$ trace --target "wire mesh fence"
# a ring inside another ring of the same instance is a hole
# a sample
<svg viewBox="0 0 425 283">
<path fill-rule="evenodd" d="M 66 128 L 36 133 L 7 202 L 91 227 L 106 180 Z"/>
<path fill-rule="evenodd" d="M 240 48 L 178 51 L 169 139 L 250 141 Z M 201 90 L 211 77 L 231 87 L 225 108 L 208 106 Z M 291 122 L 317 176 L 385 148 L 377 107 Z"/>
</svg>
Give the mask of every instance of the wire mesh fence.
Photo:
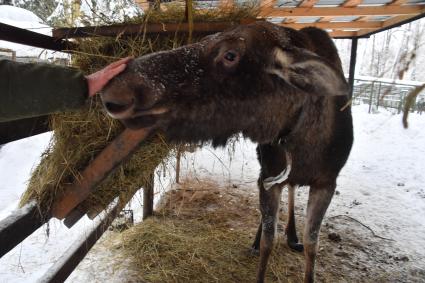
<svg viewBox="0 0 425 283">
<path fill-rule="evenodd" d="M 402 83 L 399 81 L 393 81 L 386 79 L 374 78 L 372 79 L 355 79 L 353 90 L 353 105 L 365 104 L 369 105 L 369 113 L 379 109 L 381 107 L 385 108 L 399 114 L 403 111 L 403 107 L 407 95 L 422 83 L 414 82 Z M 421 92 L 417 97 L 415 102 L 410 109 L 411 112 L 415 112 L 422 114 L 425 110 L 425 92 Z"/>
</svg>

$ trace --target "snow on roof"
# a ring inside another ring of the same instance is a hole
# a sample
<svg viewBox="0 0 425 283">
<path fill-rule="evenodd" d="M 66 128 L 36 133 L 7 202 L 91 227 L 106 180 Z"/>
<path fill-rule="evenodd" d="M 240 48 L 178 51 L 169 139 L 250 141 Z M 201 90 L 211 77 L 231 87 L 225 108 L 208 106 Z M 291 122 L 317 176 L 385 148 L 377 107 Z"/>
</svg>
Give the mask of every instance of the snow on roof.
<svg viewBox="0 0 425 283">
<path fill-rule="evenodd" d="M 6 5 L 0 5 L 0 23 L 11 25 L 16 27 L 51 36 L 52 34 L 52 28 L 44 23 L 41 19 L 32 12 L 22 8 Z M 0 48 L 9 49 L 16 51 L 17 57 L 40 57 L 41 59 L 45 59 L 55 57 L 63 57 L 60 53 L 24 45 L 1 40 L 0 41 Z"/>
</svg>

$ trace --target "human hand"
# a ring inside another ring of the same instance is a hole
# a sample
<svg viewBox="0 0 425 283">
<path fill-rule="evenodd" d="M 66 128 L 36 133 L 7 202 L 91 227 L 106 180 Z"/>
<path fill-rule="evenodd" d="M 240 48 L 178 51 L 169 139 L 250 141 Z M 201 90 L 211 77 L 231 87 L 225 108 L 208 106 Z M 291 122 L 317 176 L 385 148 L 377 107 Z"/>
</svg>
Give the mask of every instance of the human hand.
<svg viewBox="0 0 425 283">
<path fill-rule="evenodd" d="M 93 96 L 105 86 L 109 81 L 111 79 L 120 73 L 126 68 L 127 64 L 133 57 L 127 57 L 113 63 L 98 71 L 92 74 L 86 76 L 87 81 L 88 85 L 88 96 L 91 97 Z"/>
</svg>

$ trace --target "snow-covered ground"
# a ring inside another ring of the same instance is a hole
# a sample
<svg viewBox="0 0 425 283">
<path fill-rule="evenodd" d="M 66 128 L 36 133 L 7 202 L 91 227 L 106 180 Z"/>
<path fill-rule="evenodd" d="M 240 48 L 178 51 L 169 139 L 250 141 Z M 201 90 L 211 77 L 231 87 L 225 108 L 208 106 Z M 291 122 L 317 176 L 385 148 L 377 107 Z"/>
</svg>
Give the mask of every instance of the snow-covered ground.
<svg viewBox="0 0 425 283">
<path fill-rule="evenodd" d="M 423 160 L 425 156 L 425 115 L 410 114 L 410 128 L 406 130 L 402 128 L 400 115 L 394 115 L 383 109 L 373 114 L 367 114 L 367 106 L 362 105 L 353 107 L 355 134 L 355 142 L 349 159 L 338 180 L 338 189 L 326 217 L 337 215 L 348 215 L 368 226 L 378 235 L 393 239 L 392 246 L 401 254 L 407 256 L 412 264 L 423 270 L 425 264 L 425 164 Z M 45 228 L 40 229 L 12 251 L 0 259 L 0 282 L 33 282 L 44 273 L 49 266 L 60 257 L 68 245 L 85 233 L 94 224 L 86 218 L 69 231 L 57 220 L 50 221 L 50 238 L 45 237 Z M 231 147 L 215 150 L 209 147 L 205 147 L 193 153 L 186 154 L 182 161 L 182 175 L 200 178 L 205 177 L 211 178 L 223 184 L 233 184 L 256 193 L 256 180 L 259 170 L 254 144 L 242 139 Z M 16 207 L 19 196 L 23 192 L 31 170 L 38 163 L 40 154 L 49 143 L 50 133 L 41 135 L 4 145 L 0 151 L 0 218 L 4 218 L 10 211 Z M 67 281 L 72 282 L 111 280 L 111 272 L 100 263 L 104 260 L 109 260 L 107 251 L 97 251 L 99 262 L 92 261 L 92 266 L 80 266 Z M 173 176 L 169 172 L 165 180 L 162 174 L 157 175 L 156 190 L 167 188 Z M 305 207 L 307 188 L 299 188 L 297 205 Z M 132 202 L 132 208 L 139 212 L 140 195 Z M 117 280 L 124 280 L 119 274 Z M 367 230 L 363 233 L 371 233 Z"/>
</svg>

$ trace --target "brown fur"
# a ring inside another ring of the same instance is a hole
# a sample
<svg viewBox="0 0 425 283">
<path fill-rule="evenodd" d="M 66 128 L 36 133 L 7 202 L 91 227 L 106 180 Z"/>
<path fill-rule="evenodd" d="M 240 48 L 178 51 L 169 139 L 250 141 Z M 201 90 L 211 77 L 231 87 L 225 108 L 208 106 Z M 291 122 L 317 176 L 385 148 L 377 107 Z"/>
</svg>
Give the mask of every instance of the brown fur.
<svg viewBox="0 0 425 283">
<path fill-rule="evenodd" d="M 282 186 L 277 184 L 268 190 L 263 188 L 263 179 L 279 175 L 286 166 L 286 152 L 292 156 L 292 170 L 287 181 L 291 186 L 306 185 L 311 186 L 304 240 L 306 263 L 305 282 L 314 281 L 314 265 L 320 225 L 333 194 L 338 174 L 348 158 L 353 138 L 350 108 L 340 111 L 348 99 L 348 87 L 342 73 L 341 63 L 334 45 L 326 32 L 312 27 L 298 31 L 265 23 L 256 23 L 250 25 L 237 27 L 228 31 L 208 37 L 200 42 L 170 51 L 156 53 L 136 59 L 130 63 L 126 71 L 111 82 L 102 95 L 105 106 L 110 114 L 132 129 L 151 126 L 164 133 L 170 141 L 185 142 L 212 141 L 214 145 L 224 145 L 231 136 L 239 133 L 259 144 L 257 150 L 261 171 L 258 183 L 260 191 L 260 204 L 262 219 L 253 247 L 260 250 L 260 263 L 257 277 L 258 283 L 263 281 L 276 227 L 276 217 Z M 288 243 L 293 249 L 302 250 L 295 232 L 294 216 L 290 215 L 288 231 Z"/>
</svg>

